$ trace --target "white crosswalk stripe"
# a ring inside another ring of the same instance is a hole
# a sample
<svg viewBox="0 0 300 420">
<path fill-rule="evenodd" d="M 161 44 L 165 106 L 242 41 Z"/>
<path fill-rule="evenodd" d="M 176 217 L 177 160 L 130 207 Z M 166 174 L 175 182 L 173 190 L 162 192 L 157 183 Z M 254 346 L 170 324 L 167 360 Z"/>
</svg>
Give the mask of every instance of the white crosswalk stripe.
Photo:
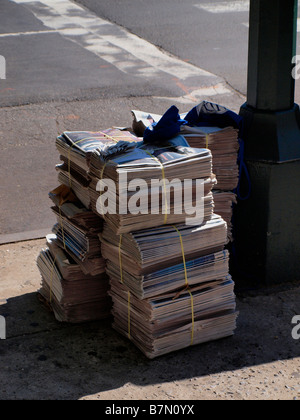
<svg viewBox="0 0 300 420">
<path fill-rule="evenodd" d="M 195 4 L 195 8 L 196 7 L 210 13 L 230 13 L 249 12 L 250 8 L 250 0 L 233 0 L 235 1 L 219 2 L 215 2 L 217 3 L 212 2 L 203 4 Z"/>
<path fill-rule="evenodd" d="M 125 73 L 148 79 L 166 77 L 183 85 L 187 92 L 189 98 L 198 98 L 201 93 L 201 85 L 205 94 L 209 93 L 213 96 L 219 94 L 230 94 L 231 92 L 219 77 L 187 62 L 182 61 L 176 57 L 164 52 L 149 42 L 127 31 L 123 28 L 99 17 L 77 4 L 69 0 L 10 0 L 27 8 L 46 26 L 49 32 L 56 31 L 69 40 L 92 52 Z M 199 87 L 195 86 L 195 79 L 201 80 Z"/>
<path fill-rule="evenodd" d="M 249 13 L 250 11 L 250 0 L 232 0 L 234 1 L 214 2 L 200 4 L 200 3 L 193 5 L 197 8 L 206 12 L 215 14 L 234 13 L 242 13 L 240 12 Z M 297 32 L 300 33 L 300 18 L 298 18 L 297 23 Z M 246 27 L 249 28 L 249 22 L 241 22 L 241 26 L 242 25 Z"/>
</svg>

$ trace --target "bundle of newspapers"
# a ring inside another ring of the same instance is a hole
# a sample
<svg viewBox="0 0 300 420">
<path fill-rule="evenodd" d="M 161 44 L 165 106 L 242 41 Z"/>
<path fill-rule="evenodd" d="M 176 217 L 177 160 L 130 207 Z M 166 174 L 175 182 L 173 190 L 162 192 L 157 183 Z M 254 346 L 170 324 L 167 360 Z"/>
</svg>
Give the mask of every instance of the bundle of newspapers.
<svg viewBox="0 0 300 420">
<path fill-rule="evenodd" d="M 228 238 L 227 222 L 215 211 L 214 193 L 217 180 L 213 170 L 213 157 L 211 151 L 205 147 L 191 147 L 183 135 L 177 135 L 162 144 L 148 144 L 131 131 L 112 128 L 97 132 L 65 132 L 55 140 L 62 163 L 57 166 L 59 186 L 48 194 L 53 204 L 51 208 L 57 219 L 51 234 L 47 236 L 47 246 L 41 252 L 37 261 L 42 277 L 41 295 L 49 304 L 58 321 L 79 322 L 104 318 L 112 314 L 114 328 L 127 337 L 148 357 L 152 358 L 193 345 L 234 335 L 237 315 L 233 282 L 229 273 L 229 253 L 225 248 Z M 226 207 L 225 201 L 219 200 L 219 204 Z"/>
<path fill-rule="evenodd" d="M 91 152 L 97 148 L 102 148 L 104 153 L 111 145 L 115 146 L 115 141 L 111 141 L 110 136 L 116 132 L 112 129 L 104 132 L 65 132 L 55 140 L 62 162 L 57 167 L 60 185 L 48 194 L 53 204 L 51 208 L 57 219 L 57 223 L 53 226 L 52 233 L 48 235 L 45 249 L 41 250 L 37 260 L 37 264 L 42 278 L 41 288 L 39 292 L 42 298 L 48 303 L 58 321 L 77 323 L 110 317 L 111 309 L 111 299 L 108 294 L 109 284 L 105 261 L 101 253 L 101 244 L 98 236 L 103 227 L 103 218 L 90 210 L 88 191 L 89 181 L 88 171 Z M 128 141 L 125 144 L 127 148 Z"/>
<path fill-rule="evenodd" d="M 40 294 L 47 302 L 54 313 L 57 320 L 65 322 L 76 323 L 106 318 L 110 316 L 111 300 L 108 295 L 109 284 L 107 275 L 105 271 L 105 261 L 101 254 L 101 246 L 98 236 L 103 227 L 103 221 L 99 216 L 86 209 L 69 188 L 64 185 L 60 186 L 48 194 L 53 202 L 52 210 L 56 216 L 57 222 L 53 227 L 52 234 L 46 235 L 47 245 L 38 256 L 37 263 L 42 279 Z"/>
<path fill-rule="evenodd" d="M 212 192 L 214 196 L 215 213 L 219 214 L 228 222 L 228 238 L 232 241 L 232 222 L 233 206 L 236 202 L 236 196 L 235 191 L 238 185 L 239 179 L 238 157 L 239 147 L 239 129 L 230 125 L 220 127 L 216 125 L 210 124 L 206 126 L 203 122 L 200 127 L 190 124 L 185 124 L 180 127 L 179 132 L 186 140 L 190 147 L 197 148 L 205 148 L 210 150 L 212 154 L 213 173 L 215 174 L 217 181 L 213 187 Z M 132 129 L 136 134 L 143 135 L 146 129 L 160 120 L 162 116 L 142 111 L 132 110 L 133 119 L 132 124 Z M 214 104 L 204 102 L 195 107 L 195 112 L 201 112 L 204 107 L 209 108 L 207 112 L 213 112 L 213 110 L 222 108 L 222 112 L 226 112 L 226 109 Z M 179 115 L 183 119 L 187 116 L 187 112 Z"/>
<path fill-rule="evenodd" d="M 196 344 L 229 336 L 235 332 L 237 315 L 233 282 L 229 273 L 229 254 L 225 247 L 227 240 L 227 223 L 218 215 L 214 214 L 214 200 L 211 192 L 216 180 L 212 170 L 212 154 L 207 148 L 191 148 L 182 136 L 177 136 L 159 145 L 141 143 L 137 141 L 134 148 L 105 156 L 98 150 L 93 152 L 90 159 L 89 174 L 91 178 L 90 189 L 91 204 L 93 211 L 103 215 L 104 221 L 103 231 L 99 233 L 102 254 L 106 261 L 106 271 L 110 280 L 110 294 L 113 304 L 113 327 L 131 340 L 147 357 L 152 358 Z"/>
<path fill-rule="evenodd" d="M 58 321 L 72 323 L 79 323 L 87 321 L 103 319 L 110 316 L 111 306 L 111 301 L 108 296 L 108 291 L 109 285 L 107 276 L 105 272 L 105 264 L 99 265 L 92 274 L 83 272 L 81 266 L 71 257 L 70 253 L 60 246 L 54 233 L 47 235 L 47 247 L 40 252 L 37 261 L 42 277 L 42 284 L 39 293 L 46 301 L 50 306 Z"/>
<path fill-rule="evenodd" d="M 94 151 L 98 150 L 104 158 L 108 158 L 114 154 L 119 153 L 123 150 L 131 150 L 135 147 L 135 143 L 141 141 L 134 135 L 127 131 L 123 131 L 113 128 L 97 132 L 85 131 L 65 132 L 56 138 L 56 147 L 60 155 L 61 163 L 56 166 L 58 173 L 58 179 L 59 183 L 71 188 L 74 193 L 87 209 L 91 209 L 91 203 L 89 187 L 91 180 L 89 173 L 90 161 Z"/>
<path fill-rule="evenodd" d="M 128 337 L 149 359 L 193 345 L 233 335 L 236 325 L 237 314 L 233 282 L 228 269 L 229 253 L 224 248 L 227 238 L 226 222 L 219 215 L 213 215 L 210 220 L 198 226 L 190 226 L 183 224 L 158 226 L 154 228 L 118 235 L 106 223 L 100 236 L 102 244 L 102 253 L 107 261 L 107 273 L 110 278 L 110 293 L 113 303 L 113 327 L 122 334 Z"/>
<path fill-rule="evenodd" d="M 90 204 L 93 211 L 102 215 L 105 220 L 116 234 L 126 233 L 135 230 L 154 227 L 164 224 L 183 223 L 188 217 L 195 225 L 210 219 L 213 213 L 214 206 L 212 189 L 216 182 L 215 176 L 212 172 L 212 159 L 211 152 L 207 149 L 197 149 L 189 147 L 183 136 L 178 136 L 163 145 L 157 145 L 136 144 L 135 148 L 108 156 L 103 156 L 100 150 L 96 150 L 91 156 L 89 173 L 91 180 L 89 188 L 90 194 Z"/>
</svg>

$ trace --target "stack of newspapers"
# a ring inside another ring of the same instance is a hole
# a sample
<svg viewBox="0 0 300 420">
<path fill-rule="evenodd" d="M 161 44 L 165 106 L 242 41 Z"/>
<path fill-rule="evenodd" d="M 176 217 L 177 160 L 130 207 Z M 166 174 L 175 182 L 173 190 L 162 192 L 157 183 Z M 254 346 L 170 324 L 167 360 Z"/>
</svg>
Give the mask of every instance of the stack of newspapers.
<svg viewBox="0 0 300 420">
<path fill-rule="evenodd" d="M 228 237 L 232 241 L 232 220 L 233 206 L 236 202 L 236 194 L 234 192 L 238 185 L 239 179 L 238 156 L 239 147 L 238 130 L 231 126 L 223 128 L 218 127 L 206 126 L 197 127 L 195 126 L 183 125 L 180 129 L 180 133 L 186 140 L 191 148 L 205 148 L 210 150 L 212 154 L 213 172 L 215 174 L 217 181 L 213 188 L 215 212 L 223 217 L 226 221 L 228 225 Z M 158 122 L 161 116 L 156 114 L 151 114 L 142 111 L 132 110 L 133 117 L 132 128 L 135 133 L 142 135 L 147 127 L 154 123 Z M 180 115 L 183 119 L 186 114 Z"/>
<path fill-rule="evenodd" d="M 178 136 L 159 146 L 136 143 L 136 148 L 105 157 L 97 150 L 91 155 L 89 173 L 91 178 L 90 193 L 92 210 L 102 215 L 104 219 L 103 231 L 99 235 L 102 255 L 106 260 L 106 271 L 110 280 L 110 294 L 113 304 L 113 327 L 132 341 L 149 359 L 193 345 L 229 336 L 235 332 L 237 314 L 233 282 L 229 273 L 229 254 L 225 247 L 227 240 L 227 224 L 220 215 L 215 215 L 212 189 L 216 182 L 212 170 L 212 155 L 208 149 L 190 148 L 183 136 Z"/>
<path fill-rule="evenodd" d="M 211 150 L 213 158 L 213 169 L 217 179 L 217 183 L 214 190 L 215 211 L 225 219 L 228 225 L 228 231 L 229 239 L 232 239 L 232 224 L 233 206 L 236 202 L 236 195 L 234 192 L 238 185 L 239 177 L 238 162 L 237 164 L 239 147 L 238 136 L 238 130 L 232 127 L 221 128 L 217 127 L 189 127 L 185 126 L 182 133 L 191 147 L 205 147 Z"/>
<path fill-rule="evenodd" d="M 179 135 L 161 144 L 145 144 L 142 139 L 130 131 L 113 128 L 97 132 L 66 132 L 57 138 L 56 145 L 62 163 L 57 166 L 59 186 L 49 194 L 57 221 L 47 239 L 47 246 L 41 251 L 37 261 L 42 277 L 40 294 L 49 304 L 59 321 L 80 322 L 113 316 L 113 328 L 127 337 L 150 359 L 197 344 L 234 335 L 237 315 L 234 284 L 229 273 L 229 253 L 225 247 L 228 241 L 227 222 L 215 211 L 214 190 L 217 181 L 213 169 L 213 157 L 211 151 L 205 147 L 191 147 L 183 136 Z"/>
<path fill-rule="evenodd" d="M 213 164 L 214 172 L 218 181 L 217 189 L 224 191 L 230 191 L 235 189 L 238 185 L 239 175 L 237 160 L 239 147 L 238 138 L 238 130 L 232 127 L 221 128 L 217 127 L 192 127 L 184 126 L 182 129 L 182 134 L 186 139 L 191 147 L 205 147 L 211 150 L 213 157 Z"/>
<path fill-rule="evenodd" d="M 127 131 L 123 131 L 111 128 L 96 132 L 85 131 L 65 132 L 56 138 L 56 147 L 60 155 L 62 163 L 55 166 L 58 173 L 58 179 L 60 183 L 71 188 L 74 193 L 86 208 L 90 209 L 90 200 L 89 187 L 91 179 L 89 173 L 90 160 L 92 155 L 95 150 L 101 152 L 102 156 L 107 157 L 123 150 L 129 150 L 135 146 L 135 143 L 140 140 L 134 135 Z"/>
<path fill-rule="evenodd" d="M 101 218 L 87 209 L 75 198 L 70 193 L 66 198 L 66 202 L 60 203 L 61 197 L 66 193 L 66 186 L 61 186 L 49 194 L 54 203 L 52 209 L 57 218 L 57 223 L 53 226 L 53 234 L 46 235 L 47 247 L 40 252 L 37 263 L 42 279 L 40 294 L 48 303 L 59 321 L 77 323 L 91 320 L 107 318 L 110 314 L 111 302 L 107 294 L 109 286 L 104 259 L 101 254 L 101 246 L 98 236 L 102 229 L 103 223 Z"/>
<path fill-rule="evenodd" d="M 219 216 L 214 215 L 210 220 L 199 226 L 189 226 L 182 224 L 162 226 L 119 235 L 115 235 L 107 223 L 101 235 L 103 257 L 107 258 L 107 274 L 109 275 L 111 288 L 110 292 L 113 302 L 113 327 L 131 340 L 149 359 L 193 345 L 233 335 L 236 325 L 236 306 L 233 282 L 228 271 L 229 252 L 223 248 L 227 240 L 226 222 Z"/>
<path fill-rule="evenodd" d="M 62 322 L 77 323 L 88 321 L 101 319 L 109 317 L 111 308 L 111 303 L 107 296 L 107 292 L 109 286 L 104 264 L 99 265 L 91 274 L 83 271 L 81 266 L 73 259 L 68 251 L 60 247 L 54 234 L 47 235 L 47 247 L 41 251 L 37 261 L 42 277 L 42 285 L 39 294 L 47 301 L 55 315 L 56 319 Z"/>
<path fill-rule="evenodd" d="M 56 146 L 62 163 L 57 166 L 59 186 L 48 194 L 53 204 L 51 208 L 56 216 L 57 222 L 53 227 L 52 233 L 47 236 L 47 243 L 38 256 L 37 263 L 42 279 L 40 294 L 50 306 L 59 321 L 75 323 L 110 317 L 111 308 L 111 299 L 108 294 L 109 285 L 105 261 L 101 253 L 101 245 L 98 234 L 103 230 L 103 218 L 90 210 L 89 187 L 90 178 L 88 174 L 90 155 L 95 149 L 102 150 L 103 155 L 108 154 L 117 145 L 111 136 L 120 135 L 125 141 L 118 144 L 118 150 L 129 147 L 128 138 L 136 139 L 136 137 L 113 129 L 109 129 L 102 132 L 65 132 L 56 139 Z"/>
<path fill-rule="evenodd" d="M 214 205 L 212 189 L 216 182 L 216 178 L 212 172 L 212 159 L 211 152 L 207 149 L 197 149 L 191 148 L 182 136 L 178 136 L 161 146 L 139 144 L 132 150 L 130 149 L 114 155 L 104 156 L 99 149 L 91 155 L 89 173 L 91 180 L 89 188 L 91 205 L 93 211 L 102 215 L 106 223 L 118 234 L 154 227 L 164 224 L 182 223 L 188 218 L 195 225 L 210 219 L 213 213 Z"/>
</svg>

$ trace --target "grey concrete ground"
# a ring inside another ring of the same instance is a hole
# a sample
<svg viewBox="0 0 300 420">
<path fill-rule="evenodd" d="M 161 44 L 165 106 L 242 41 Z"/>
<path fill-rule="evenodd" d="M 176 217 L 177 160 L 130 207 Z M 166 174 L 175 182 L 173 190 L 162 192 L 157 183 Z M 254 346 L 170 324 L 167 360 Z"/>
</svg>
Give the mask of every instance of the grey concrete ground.
<svg viewBox="0 0 300 420">
<path fill-rule="evenodd" d="M 184 400 L 292 400 L 300 398 L 300 340 L 292 339 L 292 318 L 300 312 L 300 287 L 295 287 L 285 290 L 275 290 L 259 295 L 249 294 L 237 297 L 237 305 L 240 312 L 234 337 L 189 348 L 150 361 L 131 343 L 112 329 L 109 320 L 76 325 L 60 324 L 38 298 L 40 277 L 34 261 L 45 241 L 40 240 L 0 246 L 0 278 L 1 294 L 0 314 L 6 317 L 7 340 L 0 340 L 0 400 L 44 399 L 85 400 L 165 400 L 169 401 Z"/>
</svg>

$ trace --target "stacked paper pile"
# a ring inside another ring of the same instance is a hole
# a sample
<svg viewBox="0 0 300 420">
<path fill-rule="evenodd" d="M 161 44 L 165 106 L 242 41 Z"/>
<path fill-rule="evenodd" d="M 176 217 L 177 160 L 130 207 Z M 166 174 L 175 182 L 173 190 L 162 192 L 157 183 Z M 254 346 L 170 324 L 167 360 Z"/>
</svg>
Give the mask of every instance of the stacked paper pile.
<svg viewBox="0 0 300 420">
<path fill-rule="evenodd" d="M 191 148 L 205 148 L 210 150 L 212 154 L 213 171 L 216 177 L 217 181 L 213 188 L 214 201 L 215 205 L 215 212 L 223 217 L 228 222 L 228 236 L 231 241 L 232 237 L 232 222 L 233 204 L 236 203 L 236 195 L 234 192 L 238 185 L 239 179 L 238 156 L 239 147 L 238 134 L 238 130 L 230 126 L 224 128 L 208 126 L 195 127 L 197 126 L 182 125 L 180 129 L 180 133 L 186 140 Z M 132 110 L 133 118 L 132 128 L 137 134 L 142 135 L 147 127 L 160 120 L 161 116 L 134 110 Z M 186 114 L 180 116 L 184 118 Z"/>
<path fill-rule="evenodd" d="M 58 179 L 60 183 L 71 188 L 74 193 L 86 208 L 90 209 L 90 200 L 89 187 L 91 180 L 89 173 L 90 160 L 93 152 L 98 149 L 103 157 L 107 157 L 123 150 L 130 150 L 139 139 L 134 135 L 127 131 L 123 131 L 112 128 L 97 132 L 84 131 L 70 132 L 65 132 L 55 140 L 57 149 L 60 154 L 60 158 L 63 163 L 56 166 L 58 173 Z"/>
<path fill-rule="evenodd" d="M 221 217 L 213 214 L 213 200 L 210 192 L 214 184 L 214 177 L 212 173 L 212 156 L 208 149 L 194 149 L 187 146 L 180 135 L 162 147 L 144 145 L 128 152 L 106 159 L 96 150 L 91 157 L 90 164 L 91 186 L 103 181 L 109 186 L 111 180 L 120 186 L 120 177 L 126 173 L 128 183 L 136 179 L 145 181 L 144 188 L 138 188 L 140 204 L 145 197 L 152 196 L 150 179 L 156 178 L 168 181 L 177 179 L 182 192 L 181 201 L 185 195 L 184 179 L 196 180 L 196 174 L 204 179 L 207 186 L 203 193 L 210 198 L 206 205 L 204 200 L 204 217 L 192 220 L 192 225 L 185 223 L 191 217 L 185 213 L 172 215 L 172 200 L 164 201 L 166 190 L 163 182 L 160 190 L 154 190 L 154 196 L 159 193 L 161 198 L 156 215 L 150 214 L 149 200 L 145 206 L 148 214 L 130 214 L 129 208 L 130 200 L 135 197 L 129 194 L 129 200 L 125 201 L 125 210 L 123 214 L 104 214 L 104 227 L 100 235 L 102 254 L 107 262 L 106 270 L 110 280 L 110 293 L 113 303 L 113 327 L 134 342 L 148 358 L 152 358 L 196 344 L 229 336 L 233 334 L 236 324 L 234 285 L 229 273 L 228 263 L 229 253 L 224 249 L 227 242 L 227 224 Z M 106 191 L 106 200 L 98 207 L 96 200 L 97 194 L 92 190 L 91 195 L 91 202 L 97 212 L 100 206 L 102 211 L 111 197 Z"/>
<path fill-rule="evenodd" d="M 231 127 L 224 128 L 212 127 L 190 127 L 184 126 L 182 130 L 182 134 L 186 139 L 191 147 L 205 147 L 211 150 L 213 157 L 213 166 L 218 182 L 217 189 L 224 191 L 230 191 L 235 189 L 238 184 L 239 174 L 237 162 L 238 150 L 239 150 L 238 137 L 238 130 Z"/>
<path fill-rule="evenodd" d="M 220 216 L 214 215 L 211 220 L 197 227 L 189 227 L 185 225 L 164 226 L 125 234 L 118 236 L 106 224 L 101 235 L 103 257 L 107 258 L 107 272 L 110 278 L 113 306 L 114 328 L 131 339 L 144 353 L 147 357 L 151 358 L 196 344 L 232 335 L 235 329 L 236 319 L 234 285 L 228 271 L 228 251 L 224 250 L 227 234 L 226 223 Z"/>
<path fill-rule="evenodd" d="M 156 227 L 165 223 L 171 224 L 184 222 L 191 214 L 195 213 L 195 208 L 199 205 L 198 218 L 196 213 L 193 223 L 198 224 L 211 218 L 214 206 L 212 193 L 212 189 L 216 182 L 215 177 L 212 173 L 212 161 L 211 152 L 206 149 L 191 149 L 181 135 L 160 146 L 140 144 L 135 148 L 124 153 L 115 155 L 110 158 L 105 156 L 98 150 L 91 155 L 89 174 L 91 178 L 90 189 L 91 210 L 104 215 L 105 220 L 117 234 L 134 231 L 144 228 Z M 108 187 L 107 192 L 100 196 L 99 190 Z M 109 211 L 105 211 L 108 206 Z"/>
<path fill-rule="evenodd" d="M 214 200 L 212 192 L 216 182 L 212 167 L 212 152 L 206 148 L 192 148 L 181 135 L 159 145 L 144 144 L 142 139 L 127 131 L 111 129 L 95 133 L 89 132 L 66 132 L 57 138 L 56 145 L 63 163 L 57 166 L 60 186 L 49 194 L 53 203 L 52 210 L 58 218 L 52 234 L 47 236 L 47 247 L 42 250 L 38 258 L 38 264 L 42 277 L 41 294 L 51 306 L 58 321 L 79 322 L 106 317 L 111 312 L 114 318 L 113 327 L 134 342 L 148 358 L 152 358 L 193 345 L 233 335 L 236 325 L 234 284 L 229 274 L 229 254 L 225 247 L 227 240 L 227 223 L 222 217 L 214 213 Z"/>
<path fill-rule="evenodd" d="M 68 322 L 80 322 L 105 318 L 110 315 L 111 305 L 111 300 L 108 294 L 109 283 L 105 268 L 105 261 L 101 253 L 101 244 L 98 236 L 103 227 L 103 220 L 99 215 L 90 210 L 89 186 L 90 180 L 88 174 L 89 162 L 92 151 L 99 148 L 105 154 L 116 147 L 116 141 L 112 139 L 111 134 L 115 136 L 120 135 L 127 142 L 119 142 L 118 149 L 128 148 L 128 137 L 136 140 L 135 136 L 112 129 L 101 132 L 66 132 L 57 138 L 56 145 L 63 163 L 57 166 L 60 186 L 48 194 L 53 202 L 52 210 L 58 219 L 53 228 L 53 234 L 47 236 L 47 247 L 43 249 L 38 257 L 37 264 L 42 276 L 40 294 L 49 304 L 58 320 Z"/>
<path fill-rule="evenodd" d="M 213 169 L 217 179 L 217 183 L 214 190 L 215 212 L 221 215 L 227 222 L 229 239 L 232 239 L 232 224 L 233 204 L 236 203 L 236 195 L 233 191 L 237 188 L 239 179 L 239 173 L 237 160 L 239 147 L 238 138 L 238 131 L 232 127 L 221 128 L 215 127 L 189 127 L 185 126 L 182 133 L 191 147 L 206 147 L 211 150 L 213 158 Z"/>
<path fill-rule="evenodd" d="M 84 273 L 80 265 L 73 259 L 69 253 L 59 246 L 55 235 L 47 235 L 47 248 L 43 249 L 40 254 L 37 261 L 42 277 L 42 286 L 39 292 L 49 304 L 54 313 L 57 320 L 64 322 L 76 323 L 99 319 L 106 318 L 110 315 L 111 303 L 107 296 L 107 293 L 109 285 L 103 262 L 92 274 Z"/>
<path fill-rule="evenodd" d="M 109 317 L 111 303 L 107 295 L 109 285 L 107 276 L 105 272 L 105 261 L 101 254 L 101 246 L 98 236 L 102 229 L 103 223 L 101 218 L 84 207 L 66 186 L 62 185 L 49 194 L 54 204 L 52 209 L 58 219 L 53 228 L 53 234 L 47 236 L 47 248 L 42 250 L 37 260 L 37 264 L 42 276 L 42 282 L 40 293 L 49 304 L 58 320 L 68 322 L 80 322 Z"/>
</svg>

